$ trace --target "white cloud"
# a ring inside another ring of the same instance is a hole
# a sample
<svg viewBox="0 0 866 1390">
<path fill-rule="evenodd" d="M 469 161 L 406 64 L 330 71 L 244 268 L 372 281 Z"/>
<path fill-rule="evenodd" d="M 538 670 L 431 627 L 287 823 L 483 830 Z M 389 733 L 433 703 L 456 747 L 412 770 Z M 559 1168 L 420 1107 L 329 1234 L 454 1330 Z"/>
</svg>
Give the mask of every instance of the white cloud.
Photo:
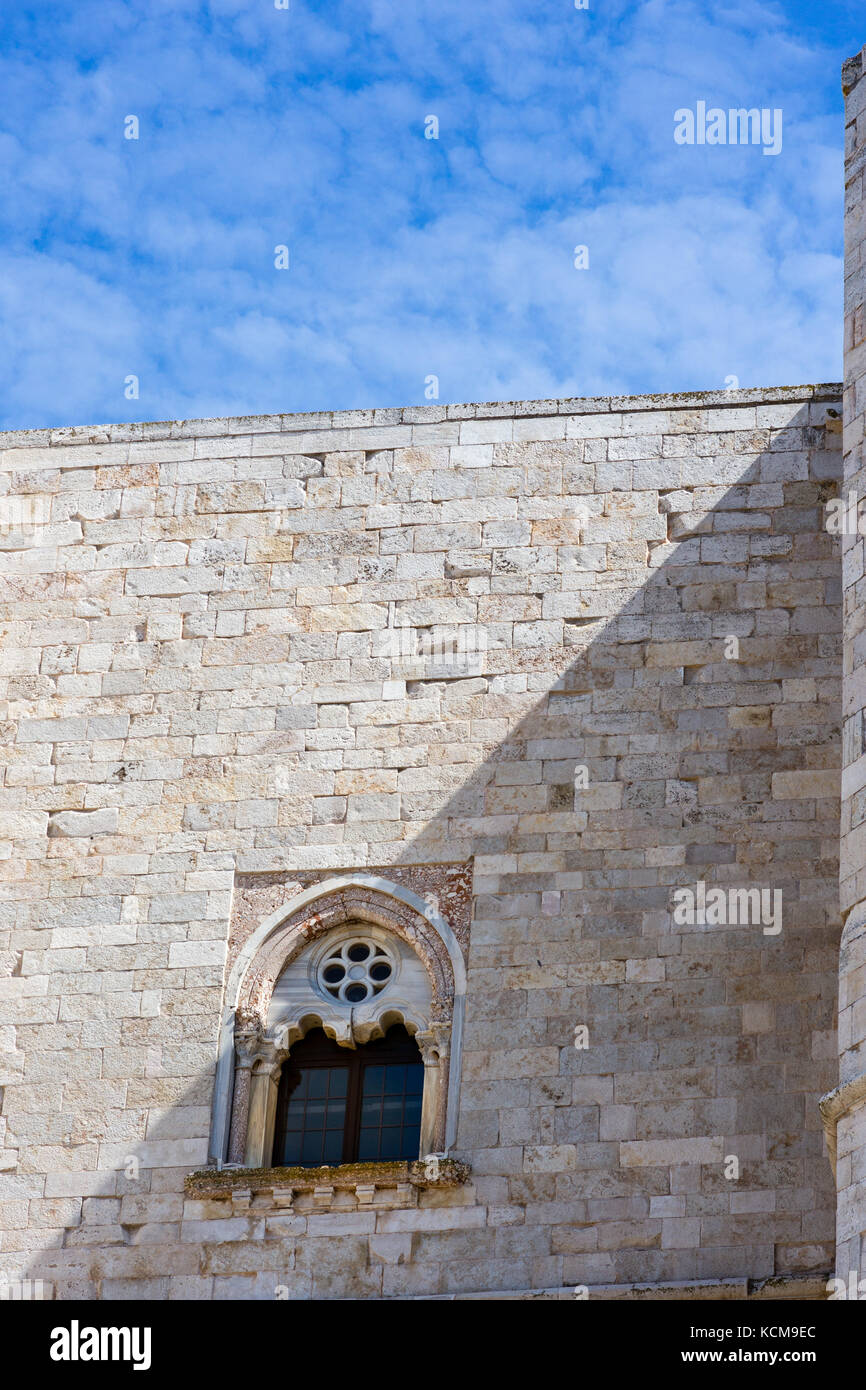
<svg viewBox="0 0 866 1390">
<path fill-rule="evenodd" d="M 609 0 L 603 16 L 509 0 L 402 7 L 376 0 L 363 13 L 347 6 L 250 9 L 244 0 L 211 0 L 209 25 L 167 0 L 140 7 L 84 1 L 51 25 L 33 20 L 27 44 L 0 57 L 8 130 L 0 139 L 0 168 L 14 193 L 2 212 L 4 426 L 421 402 L 427 374 L 439 375 L 442 400 L 714 387 L 734 372 L 745 385 L 832 379 L 840 375 L 841 173 L 837 54 L 809 47 L 785 27 L 777 7 L 745 0 L 735 8 Z M 673 111 L 700 99 L 725 105 L 780 106 L 784 112 L 784 151 L 773 160 L 756 148 L 682 148 L 673 143 Z M 121 383 L 130 371 L 141 377 L 141 399 L 126 402 Z M 123 140 L 123 117 L 131 112 L 142 119 L 139 141 Z M 590 246 L 590 270 L 574 270 L 571 251 L 580 242 Z M 292 270 L 274 270 L 273 247 L 290 245 Z M 424 140 L 424 116 L 440 116 L 440 140 Z"/>
</svg>

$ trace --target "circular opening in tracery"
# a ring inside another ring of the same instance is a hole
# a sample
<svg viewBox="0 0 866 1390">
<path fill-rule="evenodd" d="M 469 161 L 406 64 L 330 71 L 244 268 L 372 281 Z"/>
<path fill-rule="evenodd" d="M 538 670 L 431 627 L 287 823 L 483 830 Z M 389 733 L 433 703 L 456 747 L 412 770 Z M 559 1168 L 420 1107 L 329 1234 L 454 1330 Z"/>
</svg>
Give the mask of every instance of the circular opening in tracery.
<svg viewBox="0 0 866 1390">
<path fill-rule="evenodd" d="M 362 1004 L 382 991 L 395 974 L 395 961 L 390 951 L 377 942 L 350 937 L 333 946 L 320 960 L 317 972 L 319 987 L 332 998 L 350 1005 Z"/>
</svg>

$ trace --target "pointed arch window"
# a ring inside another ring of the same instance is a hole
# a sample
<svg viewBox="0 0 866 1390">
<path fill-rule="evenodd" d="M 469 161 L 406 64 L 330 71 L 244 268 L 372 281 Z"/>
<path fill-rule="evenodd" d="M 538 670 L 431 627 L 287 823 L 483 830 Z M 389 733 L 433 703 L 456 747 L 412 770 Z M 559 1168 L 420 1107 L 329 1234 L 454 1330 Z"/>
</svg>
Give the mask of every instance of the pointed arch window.
<svg viewBox="0 0 866 1390">
<path fill-rule="evenodd" d="M 412 1160 L 446 1151 L 455 1144 L 466 971 L 461 950 L 447 921 L 413 891 L 382 879 L 360 876 L 330 880 L 302 893 L 288 911 L 279 909 L 251 936 L 231 970 L 215 1093 L 212 1143 L 218 1166 L 289 1167 Z"/>
</svg>

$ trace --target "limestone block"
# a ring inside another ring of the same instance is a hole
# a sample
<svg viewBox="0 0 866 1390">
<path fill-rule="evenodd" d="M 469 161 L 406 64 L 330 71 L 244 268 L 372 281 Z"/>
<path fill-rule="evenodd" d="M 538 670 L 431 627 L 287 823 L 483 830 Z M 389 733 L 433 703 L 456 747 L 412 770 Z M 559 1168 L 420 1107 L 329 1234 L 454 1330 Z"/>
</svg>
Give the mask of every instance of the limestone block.
<svg viewBox="0 0 866 1390">
<path fill-rule="evenodd" d="M 86 837 L 115 833 L 118 825 L 118 812 L 116 808 L 105 808 L 97 811 L 61 811 L 51 814 L 48 819 L 48 835 L 52 837 L 62 836 L 73 837 Z"/>
</svg>

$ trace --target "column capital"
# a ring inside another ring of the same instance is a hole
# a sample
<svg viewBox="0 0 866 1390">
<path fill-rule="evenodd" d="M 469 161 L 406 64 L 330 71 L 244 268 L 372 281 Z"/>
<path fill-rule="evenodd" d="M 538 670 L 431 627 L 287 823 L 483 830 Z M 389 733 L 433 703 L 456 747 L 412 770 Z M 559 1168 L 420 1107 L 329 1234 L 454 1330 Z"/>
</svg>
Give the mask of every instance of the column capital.
<svg viewBox="0 0 866 1390">
<path fill-rule="evenodd" d="M 239 1013 L 237 1017 L 235 1035 L 236 1067 L 241 1070 L 248 1070 L 257 1074 L 263 1071 L 277 1071 L 290 1053 L 282 1038 L 268 1033 L 261 1018 L 256 1013 Z"/>
</svg>

